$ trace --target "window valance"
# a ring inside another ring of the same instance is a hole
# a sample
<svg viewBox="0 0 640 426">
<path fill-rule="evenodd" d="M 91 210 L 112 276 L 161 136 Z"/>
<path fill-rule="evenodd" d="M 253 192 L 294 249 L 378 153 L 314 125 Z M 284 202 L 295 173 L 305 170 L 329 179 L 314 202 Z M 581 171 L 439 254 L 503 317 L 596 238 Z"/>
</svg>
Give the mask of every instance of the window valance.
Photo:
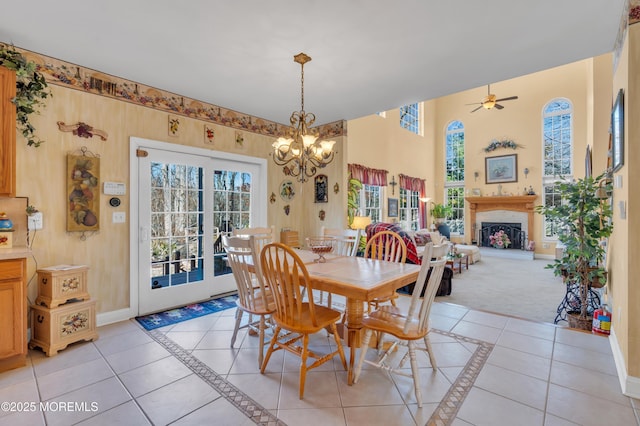
<svg viewBox="0 0 640 426">
<path fill-rule="evenodd" d="M 399 184 L 401 188 L 419 193 L 421 198 L 425 196 L 425 179 L 416 178 L 400 174 L 399 173 Z"/>
<path fill-rule="evenodd" d="M 364 184 L 370 185 L 381 186 L 387 186 L 387 177 L 388 171 L 386 170 L 369 168 L 358 164 L 348 164 L 348 171 L 352 178 L 358 179 L 360 181 Z"/>
</svg>

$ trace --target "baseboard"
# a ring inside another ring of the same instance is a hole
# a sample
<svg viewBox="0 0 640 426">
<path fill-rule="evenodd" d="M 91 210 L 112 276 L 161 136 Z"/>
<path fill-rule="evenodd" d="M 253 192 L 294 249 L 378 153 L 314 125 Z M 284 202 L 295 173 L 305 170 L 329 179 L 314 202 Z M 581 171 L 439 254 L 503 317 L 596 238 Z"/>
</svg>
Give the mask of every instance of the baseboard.
<svg viewBox="0 0 640 426">
<path fill-rule="evenodd" d="M 535 259 L 554 260 L 556 257 L 554 255 L 546 254 L 535 254 L 534 257 Z"/>
<path fill-rule="evenodd" d="M 96 314 L 96 320 L 97 326 L 101 326 L 130 319 L 131 318 L 135 317 L 135 313 L 129 308 L 128 308 L 118 310 L 100 313 Z"/>
<path fill-rule="evenodd" d="M 609 338 L 609 340 L 613 354 L 617 372 L 623 394 L 633 398 L 640 399 L 640 378 L 628 375 L 623 356 L 615 333 L 615 329 L 613 326 Z"/>
</svg>

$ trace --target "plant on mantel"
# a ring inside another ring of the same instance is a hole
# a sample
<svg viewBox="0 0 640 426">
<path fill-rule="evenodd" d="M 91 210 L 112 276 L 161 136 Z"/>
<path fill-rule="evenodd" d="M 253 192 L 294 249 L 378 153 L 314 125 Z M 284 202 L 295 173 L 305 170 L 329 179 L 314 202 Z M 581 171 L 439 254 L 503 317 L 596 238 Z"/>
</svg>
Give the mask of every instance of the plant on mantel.
<svg viewBox="0 0 640 426">
<path fill-rule="evenodd" d="M 536 210 L 557 226 L 559 240 L 565 247 L 562 258 L 555 260 L 553 264 L 549 264 L 546 268 L 553 269 L 556 276 L 563 276 L 567 286 L 578 286 L 578 301 L 569 300 L 570 309 L 568 311 L 569 319 L 572 315 L 591 330 L 590 317 L 593 313 L 590 308 L 589 295 L 592 287 L 602 287 L 606 282 L 606 271 L 604 266 L 605 248 L 603 243 L 611 234 L 613 229 L 611 205 L 604 197 L 613 190 L 607 173 L 595 177 L 591 176 L 572 181 L 562 181 L 556 185 L 563 203 L 558 206 L 536 206 Z"/>
<path fill-rule="evenodd" d="M 25 57 L 12 46 L 0 43 L 0 65 L 16 72 L 16 96 L 11 100 L 16 106 L 18 128 L 27 141 L 27 145 L 37 147 L 41 145 L 44 141 L 35 135 L 35 129 L 28 119 L 31 114 L 39 112 L 39 108 L 45 104 L 44 100 L 52 95 L 49 89 L 43 74 L 37 72 L 37 65 L 31 61 L 27 61 Z"/>
</svg>

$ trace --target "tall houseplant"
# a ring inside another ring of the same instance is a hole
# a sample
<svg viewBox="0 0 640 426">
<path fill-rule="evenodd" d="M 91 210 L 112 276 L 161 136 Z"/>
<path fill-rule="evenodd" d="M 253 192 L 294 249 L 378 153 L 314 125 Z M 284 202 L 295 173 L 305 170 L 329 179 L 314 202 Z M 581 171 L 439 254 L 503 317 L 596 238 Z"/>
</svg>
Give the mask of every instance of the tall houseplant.
<svg viewBox="0 0 640 426">
<path fill-rule="evenodd" d="M 537 206 L 536 211 L 546 216 L 546 220 L 557 225 L 558 239 L 565 247 L 562 257 L 547 266 L 558 276 L 566 276 L 566 286 L 578 286 L 579 306 L 572 306 L 572 310 L 568 312 L 569 316 L 578 316 L 578 321 L 587 324 L 592 314 L 589 304 L 589 293 L 594 283 L 599 286 L 606 282 L 606 273 L 603 263 L 605 252 L 602 242 L 611 235 L 613 228 L 611 207 L 606 199 L 606 194 L 612 190 L 610 181 L 605 173 L 595 177 L 591 176 L 573 181 L 562 181 L 556 186 L 563 202 L 558 206 Z"/>
<path fill-rule="evenodd" d="M 52 96 L 47 84 L 44 76 L 37 71 L 37 65 L 31 61 L 27 61 L 25 57 L 12 46 L 0 43 L 0 65 L 16 72 L 16 94 L 15 98 L 11 100 L 16 106 L 18 128 L 27 141 L 27 145 L 37 147 L 44 142 L 35 135 L 35 129 L 29 120 L 29 116 L 34 113 L 38 113 L 40 107 L 44 105 L 46 98 Z"/>
<path fill-rule="evenodd" d="M 444 219 L 452 213 L 452 208 L 448 205 L 436 203 L 431 203 L 432 207 L 430 211 L 431 216 L 436 223 L 440 223 L 444 221 Z"/>
<path fill-rule="evenodd" d="M 351 226 L 356 215 L 359 207 L 359 191 L 362 189 L 363 185 L 361 181 L 349 175 L 348 181 L 347 198 L 348 225 Z"/>
</svg>

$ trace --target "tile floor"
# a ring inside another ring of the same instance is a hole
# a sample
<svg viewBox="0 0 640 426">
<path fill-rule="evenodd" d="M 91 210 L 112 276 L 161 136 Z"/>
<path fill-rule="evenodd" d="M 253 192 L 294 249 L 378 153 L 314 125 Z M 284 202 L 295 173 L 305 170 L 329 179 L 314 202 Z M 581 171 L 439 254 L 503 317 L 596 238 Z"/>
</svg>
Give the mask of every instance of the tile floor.
<svg viewBox="0 0 640 426">
<path fill-rule="evenodd" d="M 422 369 L 423 407 L 418 410 L 410 379 L 400 376 L 391 378 L 381 370 L 367 368 L 355 386 L 346 386 L 346 375 L 339 362 L 328 363 L 308 374 L 304 400 L 298 400 L 298 359 L 280 351 L 272 358 L 264 375 L 257 372 L 257 338 L 242 331 L 234 349 L 229 349 L 235 310 L 228 310 L 147 333 L 133 320 L 101 327 L 99 340 L 72 345 L 54 357 L 47 358 L 39 351 L 30 351 L 28 366 L 0 374 L 0 402 L 13 402 L 11 409 L 22 407 L 22 412 L 0 411 L 0 425 L 148 425 L 200 425 L 205 424 L 228 425 L 274 424 L 301 425 L 422 425 L 426 424 L 477 425 L 640 425 L 640 401 L 625 397 L 621 392 L 609 343 L 606 338 L 538 323 L 467 309 L 459 306 L 435 302 L 432 311 L 432 342 L 438 365 L 436 371 L 432 370 L 426 356 L 419 354 Z M 312 340 L 318 351 L 331 344 L 323 331 Z"/>
</svg>

